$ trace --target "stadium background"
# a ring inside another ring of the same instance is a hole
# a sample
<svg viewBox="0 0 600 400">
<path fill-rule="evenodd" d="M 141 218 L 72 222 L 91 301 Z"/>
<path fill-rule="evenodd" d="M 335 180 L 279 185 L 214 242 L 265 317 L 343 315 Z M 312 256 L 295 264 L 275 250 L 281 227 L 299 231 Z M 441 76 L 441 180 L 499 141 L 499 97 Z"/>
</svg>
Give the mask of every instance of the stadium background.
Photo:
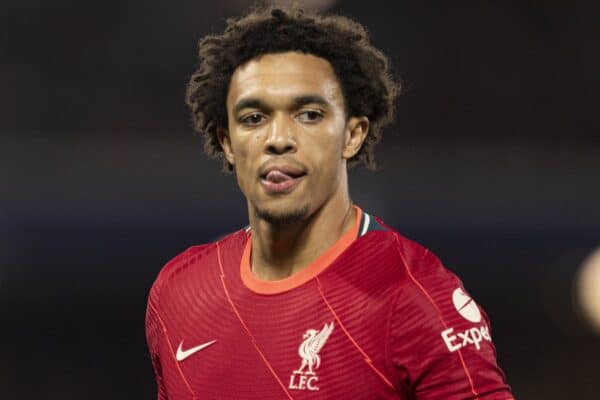
<svg viewBox="0 0 600 400">
<path fill-rule="evenodd" d="M 187 246 L 211 240 L 246 224 L 246 207 L 232 177 L 220 173 L 220 164 L 204 157 L 200 138 L 193 135 L 183 101 L 184 85 L 195 64 L 196 40 L 206 33 L 222 30 L 225 17 L 241 14 L 249 3 L 242 0 L 216 2 L 113 0 L 99 2 L 8 0 L 0 8 L 0 399 L 154 399 L 155 386 L 143 336 L 146 293 L 163 263 Z M 592 2 L 503 1 L 449 6 L 447 2 L 328 1 L 330 9 L 358 19 L 369 28 L 373 42 L 391 56 L 394 68 L 406 83 L 406 94 L 398 100 L 397 123 L 387 130 L 377 154 L 382 168 L 375 174 L 358 167 L 350 174 L 353 200 L 406 235 L 429 247 L 462 277 L 467 288 L 492 317 L 492 333 L 500 362 L 517 397 L 523 399 L 597 399 L 600 394 L 600 339 L 580 315 L 574 295 L 574 280 L 583 261 L 600 243 L 600 177 L 598 7 Z"/>
</svg>

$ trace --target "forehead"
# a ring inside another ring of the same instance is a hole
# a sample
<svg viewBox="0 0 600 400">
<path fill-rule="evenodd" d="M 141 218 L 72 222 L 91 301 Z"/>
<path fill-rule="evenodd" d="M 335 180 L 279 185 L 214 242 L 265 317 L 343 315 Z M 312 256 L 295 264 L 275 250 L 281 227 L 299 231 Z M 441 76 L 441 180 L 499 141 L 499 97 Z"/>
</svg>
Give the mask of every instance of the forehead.
<svg viewBox="0 0 600 400">
<path fill-rule="evenodd" d="M 227 104 L 229 108 L 240 99 L 250 97 L 267 98 L 274 101 L 284 100 L 296 96 L 311 94 L 317 94 L 323 97 L 327 101 L 333 104 L 343 103 L 341 87 L 331 65 L 327 60 L 313 55 L 293 52 L 267 54 L 251 60 L 237 68 L 232 76 L 227 97 Z"/>
</svg>

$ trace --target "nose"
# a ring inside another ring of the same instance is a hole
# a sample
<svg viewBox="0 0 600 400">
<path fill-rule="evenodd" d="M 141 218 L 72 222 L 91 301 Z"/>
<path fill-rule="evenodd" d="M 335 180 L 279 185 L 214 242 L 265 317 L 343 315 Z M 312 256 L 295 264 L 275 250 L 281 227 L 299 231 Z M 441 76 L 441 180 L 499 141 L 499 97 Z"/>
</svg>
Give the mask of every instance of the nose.
<svg viewBox="0 0 600 400">
<path fill-rule="evenodd" d="M 273 155 L 277 155 L 296 152 L 297 146 L 296 138 L 294 132 L 293 122 L 288 120 L 287 116 L 275 116 L 268 128 L 268 134 L 265 143 L 265 153 Z"/>
</svg>

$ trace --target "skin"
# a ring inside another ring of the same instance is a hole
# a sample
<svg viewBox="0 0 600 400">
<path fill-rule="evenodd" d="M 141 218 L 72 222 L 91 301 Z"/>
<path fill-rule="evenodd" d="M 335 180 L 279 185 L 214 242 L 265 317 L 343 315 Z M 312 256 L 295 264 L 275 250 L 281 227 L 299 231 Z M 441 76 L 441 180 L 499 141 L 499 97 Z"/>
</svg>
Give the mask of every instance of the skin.
<svg viewBox="0 0 600 400">
<path fill-rule="evenodd" d="M 369 121 L 365 116 L 346 117 L 341 86 L 329 62 L 323 58 L 294 52 L 260 56 L 238 67 L 232 76 L 227 98 L 228 128 L 217 131 L 226 158 L 234 167 L 239 187 L 247 199 L 249 219 L 252 231 L 252 271 L 259 279 L 276 280 L 288 277 L 304 268 L 330 248 L 356 221 L 348 189 L 347 161 L 358 152 L 368 133 Z M 261 183 L 261 173 L 267 166 L 291 166 L 305 173 L 291 190 L 284 193 L 270 193 Z"/>
</svg>

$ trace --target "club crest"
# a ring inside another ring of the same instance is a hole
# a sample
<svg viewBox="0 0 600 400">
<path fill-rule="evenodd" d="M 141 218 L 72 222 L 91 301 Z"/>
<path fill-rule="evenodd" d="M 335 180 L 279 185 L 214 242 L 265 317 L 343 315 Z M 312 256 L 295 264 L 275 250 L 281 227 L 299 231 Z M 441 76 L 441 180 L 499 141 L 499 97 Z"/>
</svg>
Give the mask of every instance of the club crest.
<svg viewBox="0 0 600 400">
<path fill-rule="evenodd" d="M 332 332 L 334 327 L 333 321 L 328 324 L 325 324 L 321 330 L 309 329 L 303 334 L 303 340 L 298 349 L 298 353 L 302 360 L 300 367 L 294 371 L 290 377 L 289 389 L 300 390 L 318 391 L 320 389 L 317 385 L 318 379 L 316 371 L 321 365 L 321 359 L 319 352 L 324 346 Z"/>
</svg>

